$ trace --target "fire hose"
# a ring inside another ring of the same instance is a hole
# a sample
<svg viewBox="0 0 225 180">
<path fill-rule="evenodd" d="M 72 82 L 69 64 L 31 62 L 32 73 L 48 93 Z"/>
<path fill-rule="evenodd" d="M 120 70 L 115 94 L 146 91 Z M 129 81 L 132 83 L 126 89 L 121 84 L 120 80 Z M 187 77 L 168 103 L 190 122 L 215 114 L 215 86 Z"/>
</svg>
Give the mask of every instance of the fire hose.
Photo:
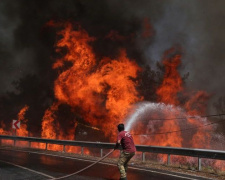
<svg viewBox="0 0 225 180">
<path fill-rule="evenodd" d="M 107 157 L 114 151 L 116 150 L 114 149 L 112 150 L 100 159 L 97 161 L 82 169 L 71 174 L 66 175 L 61 177 L 49 179 L 52 180 L 58 180 L 70 177 L 71 176 L 72 176 L 84 171 L 98 163 Z"/>
</svg>

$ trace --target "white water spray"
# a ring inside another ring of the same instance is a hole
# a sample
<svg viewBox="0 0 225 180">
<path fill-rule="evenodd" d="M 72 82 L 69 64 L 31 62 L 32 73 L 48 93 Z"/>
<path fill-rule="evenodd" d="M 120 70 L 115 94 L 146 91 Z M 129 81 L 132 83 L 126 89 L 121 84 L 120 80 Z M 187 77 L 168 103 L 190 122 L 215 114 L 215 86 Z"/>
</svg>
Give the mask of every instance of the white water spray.
<svg viewBox="0 0 225 180">
<path fill-rule="evenodd" d="M 145 138 L 145 134 L 151 134 L 158 133 L 159 128 L 163 125 L 162 123 L 167 119 L 172 120 L 179 126 L 181 131 L 186 129 L 193 128 L 193 131 L 183 131 L 186 132 L 182 134 L 183 139 L 185 139 L 184 143 L 187 143 L 191 138 L 195 136 L 196 131 L 195 128 L 199 128 L 202 133 L 207 135 L 209 133 L 212 138 L 211 148 L 214 149 L 224 149 L 224 145 L 223 148 L 220 146 L 225 142 L 221 140 L 225 137 L 224 136 L 220 136 L 212 130 L 216 128 L 216 123 L 212 128 L 207 134 L 207 128 L 211 126 L 204 127 L 205 124 L 209 124 L 210 122 L 206 117 L 196 116 L 189 121 L 188 117 L 193 117 L 188 114 L 185 110 L 179 107 L 172 105 L 167 105 L 163 103 L 140 102 L 131 107 L 130 114 L 126 117 L 125 130 L 127 131 L 136 130 L 134 129 L 140 125 L 138 124 L 144 124 L 143 129 L 136 129 L 140 132 L 137 133 L 141 133 L 144 135 L 139 137 L 144 145 L 149 139 L 148 135 Z M 169 127 L 170 130 L 165 129 L 165 132 L 170 131 L 176 131 L 176 129 L 170 129 L 173 127 Z M 203 144 L 199 142 L 200 148 L 204 148 Z M 192 147 L 191 143 L 189 147 Z"/>
<path fill-rule="evenodd" d="M 166 117 L 165 116 L 173 113 L 175 115 L 172 117 L 176 117 L 176 116 L 179 111 L 180 117 L 184 116 L 185 112 L 181 108 L 173 106 L 174 105 L 166 105 L 163 103 L 158 103 L 144 102 L 140 102 L 133 106 L 132 111 L 135 113 L 131 113 L 126 119 L 126 124 L 125 129 L 128 131 L 130 131 L 134 125 L 138 118 L 140 120 L 144 118 L 144 116 L 148 116 L 148 118 L 151 118 L 152 115 L 157 115 L 158 119 L 162 119 Z"/>
</svg>

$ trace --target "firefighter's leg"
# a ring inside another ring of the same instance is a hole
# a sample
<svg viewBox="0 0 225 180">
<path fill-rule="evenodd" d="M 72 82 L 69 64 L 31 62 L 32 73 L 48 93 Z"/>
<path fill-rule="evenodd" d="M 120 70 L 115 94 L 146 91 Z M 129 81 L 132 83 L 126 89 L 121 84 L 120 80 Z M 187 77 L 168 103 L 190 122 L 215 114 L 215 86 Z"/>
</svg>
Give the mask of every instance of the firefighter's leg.
<svg viewBox="0 0 225 180">
<path fill-rule="evenodd" d="M 117 165 L 119 169 L 121 178 L 126 178 L 126 173 L 124 165 L 125 161 L 126 163 L 126 158 L 124 152 L 122 151 L 119 158 Z"/>
<path fill-rule="evenodd" d="M 128 163 L 130 160 L 135 154 L 136 153 L 126 153 L 125 151 L 126 160 L 124 164 L 124 168 L 126 173 L 128 168 Z"/>
</svg>

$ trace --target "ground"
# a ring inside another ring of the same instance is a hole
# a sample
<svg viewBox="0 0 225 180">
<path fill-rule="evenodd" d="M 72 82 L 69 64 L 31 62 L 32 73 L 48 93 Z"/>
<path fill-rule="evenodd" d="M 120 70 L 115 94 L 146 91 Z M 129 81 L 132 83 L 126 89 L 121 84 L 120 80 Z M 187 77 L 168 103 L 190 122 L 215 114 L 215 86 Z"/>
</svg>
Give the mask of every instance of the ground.
<svg viewBox="0 0 225 180">
<path fill-rule="evenodd" d="M 221 172 L 217 170 L 213 169 L 209 167 L 203 167 L 201 172 L 197 171 L 197 167 L 192 167 L 183 165 L 173 164 L 169 166 L 165 164 L 160 163 L 156 161 L 151 160 L 147 160 L 143 163 L 140 159 L 136 158 L 137 159 L 132 159 L 129 164 L 130 166 L 137 167 L 152 169 L 162 171 L 160 170 L 171 172 L 187 174 L 192 175 L 200 176 L 217 180 L 225 180 L 225 172 Z M 56 154 L 62 156 L 69 156 L 79 158 L 81 159 L 98 160 L 101 158 L 88 155 L 83 155 L 79 154 L 51 151 L 46 151 L 38 149 L 33 149 L 23 148 L 23 150 L 29 150 L 48 153 L 49 154 Z M 116 151 L 110 158 L 106 158 L 102 161 L 109 163 L 116 164 L 118 159 L 119 151 Z M 110 152 L 108 151 L 104 152 L 104 156 L 107 152 Z M 100 156 L 100 152 L 99 154 L 96 154 L 96 156 Z M 22 149 L 17 147 L 16 147 L 16 149 Z M 11 147 L 4 147 L 7 148 L 13 148 Z"/>
</svg>

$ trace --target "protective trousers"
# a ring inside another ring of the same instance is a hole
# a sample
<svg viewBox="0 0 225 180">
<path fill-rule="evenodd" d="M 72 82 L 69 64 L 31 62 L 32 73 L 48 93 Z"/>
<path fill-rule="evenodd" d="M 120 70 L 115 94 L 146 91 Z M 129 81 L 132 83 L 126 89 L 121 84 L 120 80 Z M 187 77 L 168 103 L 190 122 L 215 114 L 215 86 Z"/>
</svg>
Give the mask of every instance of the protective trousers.
<svg viewBox="0 0 225 180">
<path fill-rule="evenodd" d="M 121 178 L 125 178 L 126 176 L 127 169 L 128 167 L 128 163 L 131 158 L 136 154 L 134 153 L 130 153 L 122 151 L 119 158 L 117 165 L 118 167 L 120 172 Z"/>
</svg>

